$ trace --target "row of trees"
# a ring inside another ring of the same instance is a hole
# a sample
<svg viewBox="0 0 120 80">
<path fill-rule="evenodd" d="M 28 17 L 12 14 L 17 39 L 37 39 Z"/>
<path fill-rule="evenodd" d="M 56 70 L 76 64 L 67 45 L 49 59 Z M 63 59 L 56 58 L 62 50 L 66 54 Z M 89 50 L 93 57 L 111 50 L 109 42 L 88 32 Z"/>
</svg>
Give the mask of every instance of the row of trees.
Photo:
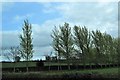
<svg viewBox="0 0 120 80">
<path fill-rule="evenodd" d="M 118 52 L 118 40 L 117 38 L 113 38 L 112 36 L 106 33 L 102 33 L 98 30 L 94 31 L 88 31 L 88 30 L 85 26 L 83 27 L 78 26 L 74 26 L 73 31 L 72 30 L 68 23 L 65 23 L 63 26 L 55 27 L 51 36 L 53 39 L 53 47 L 56 52 L 57 58 L 59 64 L 60 59 L 64 58 L 66 59 L 68 64 L 68 68 L 70 69 L 70 64 L 72 60 L 76 60 L 77 59 L 81 61 L 79 62 L 85 64 L 83 65 L 90 63 L 88 64 L 97 63 L 115 63 L 119 60 L 117 60 Z M 9 58 L 10 56 L 11 55 L 15 61 L 15 55 L 21 55 L 19 56 L 27 61 L 29 61 L 33 56 L 33 52 L 34 52 L 33 48 L 32 39 L 32 28 L 31 24 L 29 24 L 28 20 L 25 20 L 24 23 L 22 30 L 23 30 L 23 33 L 19 36 L 20 40 L 20 46 L 16 48 L 12 47 L 10 53 L 11 54 L 6 56 Z M 27 70 L 28 72 L 28 64 L 26 64 Z"/>
<path fill-rule="evenodd" d="M 117 63 L 118 59 L 118 39 L 116 38 L 114 38 L 110 35 L 106 33 L 103 33 L 98 30 L 94 31 L 89 31 L 85 26 L 83 27 L 78 26 L 74 26 L 73 31 L 67 22 L 63 26 L 55 27 L 53 31 L 53 34 L 51 35 L 53 39 L 53 47 L 56 52 L 58 59 L 58 63 L 61 58 L 65 58 L 68 62 L 68 66 L 70 69 L 69 64 L 70 66 L 70 60 L 72 60 L 79 59 L 81 64 L 82 62 L 84 65 L 90 63 L 88 64 L 97 63 L 106 63 L 104 64 L 111 63 Z"/>
</svg>

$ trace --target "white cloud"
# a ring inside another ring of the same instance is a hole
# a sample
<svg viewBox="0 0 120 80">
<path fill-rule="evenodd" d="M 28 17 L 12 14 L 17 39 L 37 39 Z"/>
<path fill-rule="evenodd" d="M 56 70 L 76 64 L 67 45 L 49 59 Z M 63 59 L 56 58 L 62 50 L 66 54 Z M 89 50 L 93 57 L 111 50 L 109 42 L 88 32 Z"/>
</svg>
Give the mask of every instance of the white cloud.
<svg viewBox="0 0 120 80">
<path fill-rule="evenodd" d="M 14 22 L 18 21 L 21 21 L 22 19 L 22 21 L 31 17 L 32 17 L 32 14 L 27 14 L 25 15 L 17 15 L 13 18 L 13 22 L 16 21 Z"/>
<path fill-rule="evenodd" d="M 112 35 L 116 35 L 115 34 L 112 30 L 116 31 L 117 33 L 117 23 L 118 17 L 117 19 L 118 12 L 118 8 L 117 3 L 107 2 L 91 3 L 87 2 L 89 3 L 64 3 L 59 5 L 53 6 L 49 4 L 49 6 L 52 14 L 53 11 L 59 12 L 62 16 L 58 19 L 49 20 L 50 23 L 51 21 L 51 24 L 55 22 L 68 22 L 74 26 L 75 25 L 85 26 L 92 30 L 98 29 L 105 32 L 105 31 L 112 34 Z M 46 10 L 50 9 L 46 7 L 45 7 Z"/>
<path fill-rule="evenodd" d="M 34 48 L 36 52 L 34 54 L 33 58 L 34 60 L 41 59 L 45 59 L 45 55 L 50 55 L 50 54 L 53 50 L 51 46 L 46 46 L 42 47 L 34 47 Z"/>
<path fill-rule="evenodd" d="M 33 28 L 32 27 L 33 32 L 33 36 L 34 40 L 33 39 L 34 45 L 38 46 L 42 46 L 40 47 L 45 46 L 49 46 L 52 42 L 52 38 L 51 37 L 52 31 L 54 27 L 55 26 L 59 26 L 59 24 L 63 24 L 61 20 L 60 19 L 57 19 L 53 20 L 49 20 L 42 24 L 43 25 L 36 24 L 32 24 Z M 55 22 L 56 22 L 56 23 L 55 24 Z"/>
</svg>

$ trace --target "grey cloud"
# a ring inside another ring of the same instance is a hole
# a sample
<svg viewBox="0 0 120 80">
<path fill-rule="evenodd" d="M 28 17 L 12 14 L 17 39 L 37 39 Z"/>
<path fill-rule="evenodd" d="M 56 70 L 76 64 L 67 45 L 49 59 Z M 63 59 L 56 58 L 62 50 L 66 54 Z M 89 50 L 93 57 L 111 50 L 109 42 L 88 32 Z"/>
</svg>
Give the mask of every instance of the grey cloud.
<svg viewBox="0 0 120 80">
<path fill-rule="evenodd" d="M 42 46 L 40 47 L 44 46 L 47 46 L 51 44 L 52 39 L 49 33 L 44 32 L 44 33 L 37 34 L 33 35 L 33 42 L 35 46 Z"/>
<path fill-rule="evenodd" d="M 17 31 L 5 31 L 7 32 L 2 31 L 1 35 L 2 33 L 2 47 L 6 47 L 17 46 L 19 45 L 19 32 Z"/>
</svg>

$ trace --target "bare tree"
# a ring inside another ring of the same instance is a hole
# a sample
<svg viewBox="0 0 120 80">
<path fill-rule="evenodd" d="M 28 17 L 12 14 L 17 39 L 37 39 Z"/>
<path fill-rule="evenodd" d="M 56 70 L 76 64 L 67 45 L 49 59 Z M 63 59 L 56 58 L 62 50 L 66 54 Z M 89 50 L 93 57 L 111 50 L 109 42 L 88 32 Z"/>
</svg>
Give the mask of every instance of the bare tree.
<svg viewBox="0 0 120 80">
<path fill-rule="evenodd" d="M 12 47 L 8 48 L 5 48 L 1 50 L 4 51 L 3 54 L 4 58 L 5 57 L 10 61 L 14 61 L 14 66 L 13 64 L 14 68 L 14 73 L 15 71 L 15 65 L 16 61 L 19 61 L 20 59 L 20 51 L 19 47 Z M 18 60 L 18 58 L 19 58 L 19 59 Z"/>
<path fill-rule="evenodd" d="M 6 48 L 2 49 L 3 53 L 3 57 L 4 56 L 10 61 L 14 61 L 15 63 L 15 58 L 16 56 L 20 56 L 20 51 L 19 47 L 9 47 L 11 48 Z"/>
</svg>

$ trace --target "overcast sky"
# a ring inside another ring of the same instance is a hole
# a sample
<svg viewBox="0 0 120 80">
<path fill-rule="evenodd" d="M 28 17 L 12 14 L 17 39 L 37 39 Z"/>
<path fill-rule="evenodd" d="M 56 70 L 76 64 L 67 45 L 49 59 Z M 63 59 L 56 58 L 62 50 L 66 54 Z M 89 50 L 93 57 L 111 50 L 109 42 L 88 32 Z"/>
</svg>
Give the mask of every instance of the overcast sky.
<svg viewBox="0 0 120 80">
<path fill-rule="evenodd" d="M 32 34 L 33 39 L 33 43 L 35 52 L 34 55 L 33 59 L 41 59 L 41 55 L 42 56 L 45 54 L 50 54 L 51 50 L 52 52 L 53 50 L 51 46 L 52 41 L 51 36 L 50 36 L 55 25 L 56 26 L 63 25 L 65 21 L 66 22 L 70 24 L 70 27 L 73 27 L 74 25 L 78 25 L 82 27 L 85 26 L 90 30 L 95 30 L 97 29 L 101 31 L 102 32 L 106 32 L 114 37 L 117 37 L 118 35 L 118 3 L 116 2 L 76 2 L 78 3 L 72 2 L 29 2 L 4 2 L 6 3 L 2 3 L 2 11 L 0 11 L 1 14 L 2 12 L 2 29 L 0 32 L 1 35 L 2 33 L 2 46 L 5 47 L 18 46 L 19 44 L 19 36 L 22 32 L 23 22 L 27 18 L 32 25 L 33 36 Z"/>
</svg>

